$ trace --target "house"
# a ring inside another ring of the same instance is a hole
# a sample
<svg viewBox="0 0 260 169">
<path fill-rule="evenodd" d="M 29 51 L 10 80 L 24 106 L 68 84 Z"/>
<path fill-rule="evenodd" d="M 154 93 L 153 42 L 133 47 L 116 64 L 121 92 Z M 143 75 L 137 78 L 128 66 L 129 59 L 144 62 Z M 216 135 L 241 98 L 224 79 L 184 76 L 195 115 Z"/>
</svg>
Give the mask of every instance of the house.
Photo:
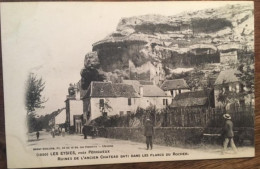
<svg viewBox="0 0 260 169">
<path fill-rule="evenodd" d="M 85 95 L 81 98 L 83 101 L 84 122 L 88 123 L 92 120 L 100 116 L 105 116 L 120 115 L 120 116 L 128 114 L 135 113 L 138 107 L 145 109 L 151 105 L 155 105 L 159 109 L 165 108 L 169 104 L 171 103 L 171 97 L 167 96 L 159 87 L 155 85 L 151 82 L 144 81 L 130 80 L 123 80 L 123 83 L 99 82 L 95 81 L 91 82 L 91 83 Z"/>
<path fill-rule="evenodd" d="M 91 120 L 103 115 L 106 116 L 117 115 L 115 114 L 122 115 L 134 112 L 136 111 L 137 107 L 136 103 L 139 96 L 134 89 L 133 86 L 125 84 L 117 83 L 105 82 L 101 82 L 93 81 L 89 86 L 85 95 L 81 98 L 83 101 L 84 123 L 88 123 Z"/>
<path fill-rule="evenodd" d="M 229 69 L 227 70 L 221 71 L 215 82 L 214 87 L 215 106 L 218 107 L 224 106 L 222 102 L 218 101 L 218 100 L 220 93 L 231 92 L 231 95 L 233 92 L 233 97 L 236 97 L 235 93 L 239 94 L 239 93 L 245 91 L 243 90 L 247 90 L 246 88 L 241 81 L 237 76 L 237 75 L 241 73 L 241 72 L 235 69 Z M 237 102 L 239 105 L 252 104 L 254 104 L 254 98 L 253 94 L 251 95 L 245 96 L 245 97 L 241 99 L 241 97 L 234 98 L 235 100 L 238 99 Z M 225 105 L 228 106 L 225 108 L 229 109 L 231 105 L 229 104 Z"/>
<path fill-rule="evenodd" d="M 161 88 L 165 93 L 168 96 L 172 96 L 172 98 L 173 98 L 180 93 L 190 92 L 188 91 L 190 91 L 189 87 L 184 79 L 175 79 L 173 80 L 165 80 L 161 86 Z"/>
<path fill-rule="evenodd" d="M 59 109 L 51 113 L 49 117 L 50 117 L 50 119 L 48 123 L 48 124 L 50 127 L 54 127 L 56 125 L 64 124 L 66 121 L 66 113 L 65 108 L 61 108 L 63 109 Z"/>
<path fill-rule="evenodd" d="M 162 109 L 171 104 L 171 96 L 165 94 L 165 92 L 160 88 L 156 85 L 149 81 L 145 81 L 139 80 L 141 81 L 133 80 L 123 80 L 123 83 L 126 84 L 133 86 L 136 92 L 139 94 L 140 98 L 138 99 L 137 106 L 145 109 L 151 105 L 155 105 L 157 109 Z"/>
<path fill-rule="evenodd" d="M 192 107 L 214 107 L 214 99 L 213 92 L 209 90 L 208 91 L 200 90 L 201 91 L 196 91 L 181 93 L 176 96 L 172 101 L 171 105 L 170 106 L 171 108 L 175 108 Z"/>
<path fill-rule="evenodd" d="M 68 94 L 67 97 L 65 101 L 66 109 L 66 123 L 67 131 L 69 131 L 71 133 L 81 133 L 81 131 L 83 127 L 82 123 L 83 117 L 83 103 L 81 99 L 80 101 L 80 84 L 79 83 L 75 84 L 70 84 L 70 86 L 68 89 L 69 96 Z"/>
</svg>

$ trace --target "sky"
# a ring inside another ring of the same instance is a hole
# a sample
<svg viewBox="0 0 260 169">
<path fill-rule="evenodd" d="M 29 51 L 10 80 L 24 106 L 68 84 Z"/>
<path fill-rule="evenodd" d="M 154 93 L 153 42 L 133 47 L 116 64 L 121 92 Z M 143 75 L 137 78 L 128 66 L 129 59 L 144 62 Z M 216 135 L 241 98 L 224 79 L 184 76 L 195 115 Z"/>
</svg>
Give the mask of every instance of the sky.
<svg viewBox="0 0 260 169">
<path fill-rule="evenodd" d="M 4 78 L 4 92 L 5 100 L 11 100 L 19 105 L 24 104 L 24 93 L 26 78 L 31 71 L 46 82 L 46 86 L 43 94 L 48 100 L 45 104 L 45 108 L 37 111 L 38 115 L 45 115 L 65 106 L 65 101 L 69 84 L 78 82 L 80 79 L 80 71 L 83 67 L 85 54 L 92 51 L 92 44 L 104 38 L 109 34 L 116 30 L 117 25 L 122 17 L 127 17 L 150 14 L 157 14 L 169 16 L 185 11 L 191 11 L 222 6 L 226 4 L 237 3 L 238 2 L 213 2 L 130 2 L 126 3 L 120 2 L 33 2 L 1 3 L 1 23 L 2 45 L 3 68 Z"/>
</svg>

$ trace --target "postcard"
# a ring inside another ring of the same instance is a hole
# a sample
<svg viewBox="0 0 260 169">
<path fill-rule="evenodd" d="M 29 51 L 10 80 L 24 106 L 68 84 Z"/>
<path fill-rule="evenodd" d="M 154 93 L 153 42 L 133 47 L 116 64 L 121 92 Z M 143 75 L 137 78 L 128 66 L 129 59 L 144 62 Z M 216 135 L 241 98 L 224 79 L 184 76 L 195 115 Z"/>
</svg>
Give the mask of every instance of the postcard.
<svg viewBox="0 0 260 169">
<path fill-rule="evenodd" d="M 255 99 L 254 92 L 254 1 L 210 1 L 156 2 L 10 2 L 1 3 L 1 32 L 3 71 L 7 161 L 9 168 L 25 168 L 122 163 L 231 158 L 255 157 L 254 136 Z"/>
</svg>

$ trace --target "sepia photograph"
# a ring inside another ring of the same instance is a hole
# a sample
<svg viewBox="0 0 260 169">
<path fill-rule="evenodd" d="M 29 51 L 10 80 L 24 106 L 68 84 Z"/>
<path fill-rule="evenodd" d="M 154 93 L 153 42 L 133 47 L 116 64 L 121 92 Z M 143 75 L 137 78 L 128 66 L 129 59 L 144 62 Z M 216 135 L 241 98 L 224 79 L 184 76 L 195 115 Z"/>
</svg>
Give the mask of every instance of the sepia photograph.
<svg viewBox="0 0 260 169">
<path fill-rule="evenodd" d="M 200 1 L 184 2 L 158 2 L 1 2 L 1 31 L 5 119 L 7 162 L 8 168 L 23 168 L 67 166 L 142 162 L 193 160 L 237 158 L 255 157 L 255 131 L 255 94 L 254 5 L 253 1 L 226 1 L 204 2 Z"/>
</svg>

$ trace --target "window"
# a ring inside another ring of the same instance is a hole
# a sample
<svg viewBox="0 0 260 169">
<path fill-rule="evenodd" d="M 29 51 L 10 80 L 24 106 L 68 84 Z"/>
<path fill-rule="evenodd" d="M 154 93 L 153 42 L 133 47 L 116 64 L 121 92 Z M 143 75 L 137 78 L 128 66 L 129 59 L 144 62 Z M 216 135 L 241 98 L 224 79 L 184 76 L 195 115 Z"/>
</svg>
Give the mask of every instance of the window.
<svg viewBox="0 0 260 169">
<path fill-rule="evenodd" d="M 171 92 L 171 96 L 174 96 L 174 91 L 173 90 L 169 91 Z"/>
<path fill-rule="evenodd" d="M 168 105 L 168 100 L 167 99 L 163 99 L 163 105 L 167 105 L 166 106 Z"/>
<path fill-rule="evenodd" d="M 100 99 L 99 102 L 99 104 L 100 108 L 104 108 L 104 99 Z"/>
<path fill-rule="evenodd" d="M 122 116 L 124 115 L 124 111 L 121 111 L 119 112 L 121 117 Z"/>
<path fill-rule="evenodd" d="M 132 105 L 131 102 L 131 98 L 128 98 L 128 105 Z"/>
</svg>

